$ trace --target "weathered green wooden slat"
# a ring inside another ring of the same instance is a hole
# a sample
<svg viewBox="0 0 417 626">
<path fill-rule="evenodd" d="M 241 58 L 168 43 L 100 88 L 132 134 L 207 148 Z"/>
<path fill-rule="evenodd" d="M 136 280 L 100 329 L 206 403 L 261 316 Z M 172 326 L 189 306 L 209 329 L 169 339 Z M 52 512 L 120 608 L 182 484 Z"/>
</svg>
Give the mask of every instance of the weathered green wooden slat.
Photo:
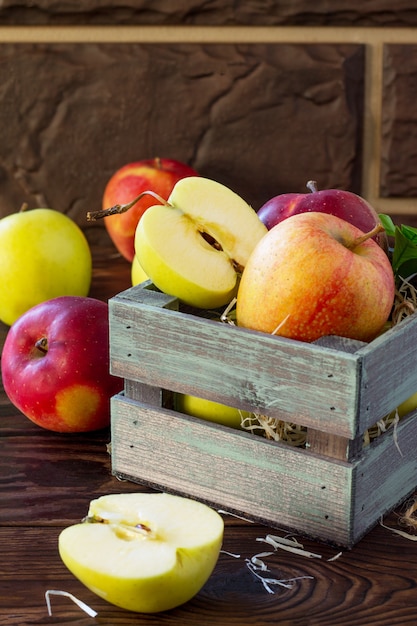
<svg viewBox="0 0 417 626">
<path fill-rule="evenodd" d="M 392 509 L 414 491 L 417 483 L 417 410 L 388 431 L 374 441 L 371 446 L 365 448 L 360 457 L 360 462 L 355 464 L 354 475 L 354 485 L 352 494 L 354 529 L 355 534 L 362 535 L 368 530 L 386 513 Z"/>
<path fill-rule="evenodd" d="M 399 324 L 364 347 L 355 354 L 361 359 L 362 367 L 359 400 L 359 417 L 358 430 L 362 432 L 381 418 L 388 414 L 402 402 L 417 391 L 417 316 L 413 315 L 405 319 Z"/>
<path fill-rule="evenodd" d="M 283 527 L 336 544 L 348 546 L 352 543 L 350 503 L 352 468 L 348 463 L 321 458 L 306 451 L 266 440 L 257 436 L 176 414 L 172 411 L 154 408 L 125 398 L 120 395 L 112 399 L 112 462 L 113 472 L 160 489 L 195 497 L 212 505 L 276 527 Z"/>
<path fill-rule="evenodd" d="M 113 374 L 163 388 L 204 397 L 244 409 L 250 410 L 351 438 L 357 434 L 357 404 L 359 360 L 356 354 L 351 354 L 325 347 L 285 339 L 236 327 L 176 311 L 140 303 L 136 290 L 134 299 L 114 297 L 110 302 L 111 365 Z"/>
</svg>

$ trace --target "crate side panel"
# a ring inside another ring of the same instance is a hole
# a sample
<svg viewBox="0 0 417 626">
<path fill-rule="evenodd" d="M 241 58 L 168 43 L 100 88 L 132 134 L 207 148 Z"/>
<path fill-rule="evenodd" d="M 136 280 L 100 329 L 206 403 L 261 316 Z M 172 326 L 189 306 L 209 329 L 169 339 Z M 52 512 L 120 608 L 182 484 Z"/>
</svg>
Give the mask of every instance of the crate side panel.
<svg viewBox="0 0 417 626">
<path fill-rule="evenodd" d="M 183 393 L 187 393 L 237 407 L 352 438 L 357 434 L 356 406 L 358 389 L 359 361 L 355 354 L 350 354 L 324 347 L 285 339 L 236 327 L 175 311 L 146 306 L 139 303 L 114 300 L 110 310 L 110 347 L 112 372 L 119 376 Z"/>
<path fill-rule="evenodd" d="M 354 472 L 354 491 L 355 495 L 353 515 L 355 522 L 355 534 L 363 534 L 373 525 L 375 521 L 398 505 L 409 495 L 414 491 L 417 485 L 417 410 L 402 421 L 395 428 L 385 433 L 364 450 Z"/>
<path fill-rule="evenodd" d="M 133 477 L 136 481 L 197 498 L 220 508 L 278 527 L 286 527 L 315 538 L 341 545 L 349 545 L 351 541 L 351 468 L 349 464 L 324 459 L 304 451 L 267 441 L 259 437 L 183 416 L 168 410 L 159 410 L 118 396 L 112 400 L 112 461 L 114 473 Z"/>
<path fill-rule="evenodd" d="M 401 403 L 417 391 L 417 314 L 409 317 L 388 332 L 382 335 L 356 353 L 362 361 L 361 385 L 359 395 L 359 430 L 362 432 L 380 419 L 388 414 Z"/>
</svg>

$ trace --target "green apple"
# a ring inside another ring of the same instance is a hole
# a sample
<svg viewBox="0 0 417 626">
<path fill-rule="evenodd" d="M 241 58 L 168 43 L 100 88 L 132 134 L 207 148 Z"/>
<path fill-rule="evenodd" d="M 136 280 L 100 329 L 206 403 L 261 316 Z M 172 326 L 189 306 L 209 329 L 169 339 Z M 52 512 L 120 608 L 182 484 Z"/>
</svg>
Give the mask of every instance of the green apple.
<svg viewBox="0 0 417 626">
<path fill-rule="evenodd" d="M 131 267 L 131 278 L 132 286 L 134 286 L 148 280 L 148 277 L 141 266 L 138 259 L 136 255 L 135 255 L 132 262 Z"/>
<path fill-rule="evenodd" d="M 25 210 L 6 216 L 0 220 L 0 320 L 11 326 L 21 315 L 34 306 L 49 299 L 61 296 L 87 296 L 90 288 L 92 273 L 92 261 L 90 248 L 84 234 L 78 225 L 69 217 L 58 211 L 46 208 L 39 208 L 31 210 Z"/>
<path fill-rule="evenodd" d="M 146 210 L 138 224 L 135 236 L 135 249 L 138 260 L 144 271 L 160 290 L 179 299 L 188 304 L 202 308 L 217 308 L 229 303 L 236 294 L 240 275 L 253 249 L 267 232 L 266 226 L 261 222 L 256 213 L 239 195 L 220 183 L 203 177 L 187 177 L 178 181 L 165 204 L 154 205 Z"/>
<path fill-rule="evenodd" d="M 163 493 L 129 493 L 106 495 L 92 501 L 86 518 L 80 523 L 64 529 L 59 536 L 59 553 L 64 563 L 73 574 L 94 593 L 111 603 L 131 611 L 150 613 L 168 610 L 187 602 L 201 589 L 211 574 L 217 562 L 223 539 L 224 525 L 221 516 L 208 506 L 190 499 Z"/>
<path fill-rule="evenodd" d="M 251 413 L 246 411 L 242 411 L 236 408 L 224 404 L 190 395 L 177 393 L 175 397 L 175 408 L 182 413 L 209 421 L 225 425 L 233 428 L 240 429 L 242 420 L 251 415 Z"/>
</svg>

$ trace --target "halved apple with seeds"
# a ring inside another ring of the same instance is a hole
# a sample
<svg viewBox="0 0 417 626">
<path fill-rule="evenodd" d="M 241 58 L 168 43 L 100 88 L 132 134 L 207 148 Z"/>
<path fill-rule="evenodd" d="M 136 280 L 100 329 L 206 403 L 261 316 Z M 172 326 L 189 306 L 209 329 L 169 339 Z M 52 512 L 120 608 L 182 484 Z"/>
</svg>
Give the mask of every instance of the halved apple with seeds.
<svg viewBox="0 0 417 626">
<path fill-rule="evenodd" d="M 160 290 L 179 299 L 188 304 L 201 308 L 216 308 L 228 304 L 236 294 L 240 275 L 254 247 L 267 232 L 265 225 L 261 222 L 253 208 L 237 194 L 221 183 L 202 177 L 187 177 L 177 182 L 167 202 L 162 205 L 155 205 L 147 209 L 138 224 L 135 237 L 135 250 L 138 261 L 146 274 Z"/>
<path fill-rule="evenodd" d="M 162 493 L 128 493 L 106 495 L 92 501 L 86 518 L 80 523 L 64 529 L 59 536 L 59 553 L 65 565 L 90 590 L 111 603 L 131 611 L 150 613 L 165 611 L 187 602 L 201 589 L 211 574 L 217 562 L 222 543 L 224 527 L 223 520 L 217 512 L 206 505 L 188 498 Z"/>
</svg>

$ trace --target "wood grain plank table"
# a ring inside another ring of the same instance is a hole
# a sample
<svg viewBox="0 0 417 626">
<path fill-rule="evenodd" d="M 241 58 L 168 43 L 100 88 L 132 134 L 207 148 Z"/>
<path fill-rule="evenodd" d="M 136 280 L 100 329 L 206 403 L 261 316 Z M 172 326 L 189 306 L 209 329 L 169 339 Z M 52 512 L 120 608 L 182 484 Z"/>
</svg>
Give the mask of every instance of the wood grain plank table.
<svg viewBox="0 0 417 626">
<path fill-rule="evenodd" d="M 223 550 L 212 576 L 198 595 L 185 605 L 162 614 L 148 615 L 131 613 L 110 605 L 90 592 L 68 572 L 58 556 L 57 537 L 64 526 L 78 522 L 86 513 L 91 499 L 106 493 L 141 491 L 143 487 L 131 483 L 118 481 L 111 473 L 108 431 L 79 435 L 60 435 L 40 429 L 26 419 L 10 404 L 1 387 L 0 401 L 0 624 L 10 626 L 48 625 L 52 624 L 86 626 L 90 625 L 121 626 L 154 624 L 190 626 L 256 626 L 278 624 L 282 626 L 414 626 L 417 622 L 417 543 L 395 534 L 379 524 L 351 550 L 338 555 L 336 548 L 299 537 L 305 548 L 321 558 L 312 558 L 279 550 L 262 560 L 268 565 L 269 572 L 257 572 L 262 576 L 285 581 L 295 580 L 287 586 L 271 585 L 272 594 L 249 569 L 248 562 L 254 555 L 268 550 L 269 546 L 259 541 L 270 533 L 284 535 L 279 531 L 225 515 L 225 530 Z M 109 249 L 94 251 L 94 276 L 91 296 L 107 299 L 130 285 L 129 265 Z M 67 598 L 52 597 L 52 617 L 48 616 L 44 592 L 49 589 L 60 589 L 71 593 L 98 612 L 97 618 L 89 617 Z M 399 507 L 383 522 L 395 528 L 401 528 L 399 520 L 403 507 Z M 0 326 L 0 342 L 4 340 L 8 328 Z"/>
</svg>

